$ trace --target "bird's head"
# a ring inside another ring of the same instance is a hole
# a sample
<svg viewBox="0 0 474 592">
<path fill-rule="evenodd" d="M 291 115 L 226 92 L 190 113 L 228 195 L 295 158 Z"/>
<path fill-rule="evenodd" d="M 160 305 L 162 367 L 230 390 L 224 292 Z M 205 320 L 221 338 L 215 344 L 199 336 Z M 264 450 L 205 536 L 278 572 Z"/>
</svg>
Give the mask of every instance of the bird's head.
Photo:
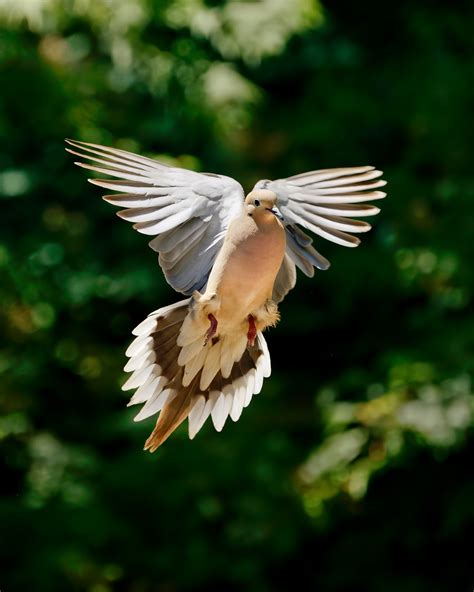
<svg viewBox="0 0 474 592">
<path fill-rule="evenodd" d="M 283 218 L 276 205 L 277 197 L 275 193 L 269 190 L 263 189 L 258 189 L 249 193 L 245 199 L 245 210 L 248 215 L 260 219 L 264 219 L 271 215 L 281 219 Z"/>
</svg>

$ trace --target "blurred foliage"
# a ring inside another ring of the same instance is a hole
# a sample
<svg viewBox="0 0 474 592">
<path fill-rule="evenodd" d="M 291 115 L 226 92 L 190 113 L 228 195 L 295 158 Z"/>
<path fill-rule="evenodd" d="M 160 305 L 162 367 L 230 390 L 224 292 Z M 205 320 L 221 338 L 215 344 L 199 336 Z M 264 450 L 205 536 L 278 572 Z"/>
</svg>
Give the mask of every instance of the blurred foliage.
<svg viewBox="0 0 474 592">
<path fill-rule="evenodd" d="M 467 2 L 437 4 L 402 1 L 397 4 L 269 0 L 0 0 L 0 325 L 4 338 L 0 351 L 0 429 L 2 493 L 0 504 L 0 588 L 4 591 L 171 592 L 185 590 L 270 592 L 299 586 L 331 592 L 430 592 L 473 589 L 471 532 L 474 525 L 472 461 L 474 413 L 471 379 L 474 368 L 473 264 L 474 199 L 472 106 L 474 102 L 473 5 Z M 311 280 L 303 278 L 281 306 L 282 322 L 269 336 L 274 375 L 237 424 L 229 423 L 219 435 L 208 425 L 193 443 L 181 428 L 155 456 L 141 452 L 150 424 L 134 424 L 121 390 L 123 354 L 131 329 L 149 312 L 178 298 L 165 283 L 144 238 L 119 221 L 64 152 L 64 137 L 115 145 L 188 167 L 232 175 L 249 188 L 256 179 L 283 176 L 315 168 L 374 164 L 386 171 L 390 196 L 358 251 L 320 244 L 334 266 Z"/>
</svg>

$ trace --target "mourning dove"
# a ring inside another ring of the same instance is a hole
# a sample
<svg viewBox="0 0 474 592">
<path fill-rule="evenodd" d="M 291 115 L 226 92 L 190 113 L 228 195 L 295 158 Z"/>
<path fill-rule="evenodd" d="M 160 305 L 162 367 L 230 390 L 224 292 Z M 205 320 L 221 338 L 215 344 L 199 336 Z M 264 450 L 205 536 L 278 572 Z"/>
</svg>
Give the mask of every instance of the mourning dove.
<svg viewBox="0 0 474 592">
<path fill-rule="evenodd" d="M 123 207 L 117 216 L 134 223 L 135 230 L 154 237 L 149 244 L 159 255 L 158 259 L 169 285 L 188 298 L 152 312 L 133 332 L 136 338 L 125 353 L 129 358 L 124 371 L 133 372 L 122 389 L 136 389 L 129 405 L 144 404 L 134 420 L 139 421 L 159 413 L 155 427 L 144 448 L 154 452 L 187 417 L 190 439 L 194 437 L 210 415 L 217 431 L 221 431 L 228 417 L 236 422 L 271 372 L 270 355 L 262 331 L 279 320 L 278 304 L 296 284 L 296 267 L 311 278 L 315 269 L 326 270 L 330 264 L 312 245 L 312 239 L 300 227 L 340 245 L 354 247 L 361 241 L 349 233 L 363 233 L 371 228 L 368 223 L 350 218 L 376 215 L 379 208 L 361 203 L 384 198 L 382 173 L 370 166 L 317 170 L 283 179 L 259 181 L 246 197 L 240 184 L 227 176 L 189 171 L 121 150 L 67 139 L 69 152 L 95 164 L 75 163 L 84 168 L 118 178 L 114 180 L 89 179 L 90 183 L 122 193 L 103 196 L 110 203 Z"/>
</svg>

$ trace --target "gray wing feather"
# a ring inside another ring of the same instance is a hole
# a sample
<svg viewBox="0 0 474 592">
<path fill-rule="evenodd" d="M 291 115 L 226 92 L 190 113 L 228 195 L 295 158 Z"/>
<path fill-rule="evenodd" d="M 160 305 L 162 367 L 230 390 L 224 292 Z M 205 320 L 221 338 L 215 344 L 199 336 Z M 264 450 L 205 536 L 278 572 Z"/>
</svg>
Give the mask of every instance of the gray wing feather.
<svg viewBox="0 0 474 592">
<path fill-rule="evenodd" d="M 103 196 L 105 200 L 124 209 L 117 212 L 118 216 L 132 223 L 138 232 L 156 237 L 148 243 L 152 249 L 159 253 L 159 261 L 167 280 L 174 289 L 187 295 L 204 287 L 230 220 L 239 214 L 243 206 L 244 192 L 239 183 L 226 176 L 196 172 L 169 166 L 163 163 L 118 149 L 82 142 L 67 140 L 69 146 L 68 151 L 93 163 L 76 162 L 77 166 L 118 179 L 89 179 L 92 184 L 121 193 Z"/>
<path fill-rule="evenodd" d="M 182 229 L 182 233 L 186 235 L 186 239 L 180 242 L 170 251 L 162 251 L 160 254 L 160 258 L 162 267 L 171 268 L 181 259 L 186 256 L 187 252 L 191 250 L 194 246 L 199 245 L 204 233 L 207 229 L 205 225 L 200 224 L 198 229 L 190 234 Z"/>
<path fill-rule="evenodd" d="M 253 189 L 269 189 L 277 195 L 277 204 L 282 214 L 286 232 L 287 243 L 286 256 L 309 277 L 314 276 L 314 267 L 324 270 L 329 268 L 329 262 L 312 245 L 312 239 L 299 226 L 318 236 L 347 247 L 356 247 L 360 243 L 359 239 L 350 233 L 364 233 L 372 228 L 367 222 L 351 219 L 376 215 L 380 210 L 375 206 L 362 203 L 381 199 L 387 194 L 377 189 L 387 184 L 380 178 L 383 173 L 370 166 L 317 170 L 274 181 L 264 180 L 258 182 Z M 282 282 L 289 264 L 284 262 L 280 271 L 282 277 L 277 279 Z"/>
<path fill-rule="evenodd" d="M 286 226 L 287 252 L 290 257 L 301 270 L 309 277 L 313 277 L 314 273 L 314 267 L 321 270 L 327 270 L 330 266 L 329 261 L 318 252 L 312 245 L 312 239 L 301 230 L 298 226 L 287 224 Z"/>
<path fill-rule="evenodd" d="M 285 254 L 283 261 L 274 283 L 272 297 L 273 300 L 278 303 L 282 301 L 288 292 L 295 286 L 297 277 L 295 264 L 289 256 Z"/>
<path fill-rule="evenodd" d="M 181 225 L 173 231 L 166 232 L 154 238 L 148 245 L 155 251 L 161 253 L 161 255 L 167 255 L 171 253 L 176 249 L 185 245 L 186 241 L 191 239 L 192 236 L 196 233 L 202 234 L 205 230 L 205 227 L 199 218 L 194 218 Z"/>
</svg>

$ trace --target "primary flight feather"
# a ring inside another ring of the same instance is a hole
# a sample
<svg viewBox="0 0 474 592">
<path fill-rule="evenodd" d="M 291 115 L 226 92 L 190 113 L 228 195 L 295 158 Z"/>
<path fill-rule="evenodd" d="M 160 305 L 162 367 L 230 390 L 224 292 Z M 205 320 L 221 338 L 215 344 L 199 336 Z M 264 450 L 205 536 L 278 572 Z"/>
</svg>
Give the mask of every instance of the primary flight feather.
<svg viewBox="0 0 474 592">
<path fill-rule="evenodd" d="M 133 330 L 135 338 L 125 354 L 130 358 L 124 370 L 132 373 L 122 389 L 136 389 L 128 405 L 143 404 L 136 421 L 159 414 L 154 430 L 146 442 L 145 449 L 155 451 L 184 419 L 188 418 L 190 439 L 194 437 L 210 416 L 217 431 L 221 431 L 228 417 L 236 422 L 271 372 L 270 355 L 262 331 L 279 320 L 278 304 L 296 284 L 296 266 L 309 277 L 314 276 L 314 268 L 325 270 L 331 265 L 312 245 L 312 239 L 305 230 L 343 246 L 354 247 L 361 241 L 352 234 L 367 232 L 372 226 L 358 218 L 378 214 L 379 208 L 365 203 L 384 198 L 382 173 L 371 166 L 318 170 L 274 181 L 260 180 L 246 197 L 239 182 L 226 176 L 188 171 L 118 149 L 67 139 L 69 152 L 89 162 L 76 162 L 80 166 L 116 179 L 89 179 L 91 183 L 119 193 L 104 196 L 105 201 L 124 208 L 116 213 L 141 233 L 154 237 L 149 244 L 159 255 L 159 263 L 169 284 L 188 298 L 153 312 Z"/>
</svg>

